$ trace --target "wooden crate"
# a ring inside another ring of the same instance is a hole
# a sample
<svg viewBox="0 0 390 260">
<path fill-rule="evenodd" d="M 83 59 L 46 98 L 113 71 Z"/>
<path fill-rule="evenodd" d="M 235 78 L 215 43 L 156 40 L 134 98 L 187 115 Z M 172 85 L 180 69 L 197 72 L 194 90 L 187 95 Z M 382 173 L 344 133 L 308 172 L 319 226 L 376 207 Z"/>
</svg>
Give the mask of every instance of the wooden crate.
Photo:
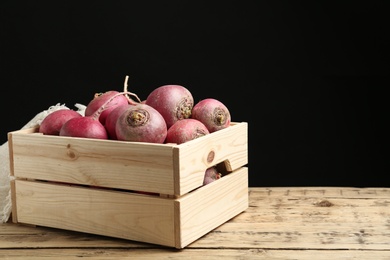
<svg viewBox="0 0 390 260">
<path fill-rule="evenodd" d="M 13 206 L 12 215 L 13 222 L 58 228 L 121 238 L 179 248 L 183 248 L 215 228 L 247 209 L 248 203 L 248 123 L 234 123 L 227 128 L 179 145 L 173 144 L 156 144 L 42 135 L 34 128 L 10 132 L 8 135 L 12 181 L 11 188 Z M 215 164 L 224 176 L 215 182 L 204 186 L 203 181 L 205 170 Z"/>
</svg>

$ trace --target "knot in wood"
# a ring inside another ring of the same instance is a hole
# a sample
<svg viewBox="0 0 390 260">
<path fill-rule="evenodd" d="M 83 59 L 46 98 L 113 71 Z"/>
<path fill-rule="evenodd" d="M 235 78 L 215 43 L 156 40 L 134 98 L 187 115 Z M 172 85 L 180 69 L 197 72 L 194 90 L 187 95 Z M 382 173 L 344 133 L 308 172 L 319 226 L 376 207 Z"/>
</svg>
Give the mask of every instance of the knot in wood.
<svg viewBox="0 0 390 260">
<path fill-rule="evenodd" d="M 329 207 L 333 206 L 333 202 L 332 204 L 331 202 L 327 200 L 323 200 L 321 201 L 316 203 L 315 205 L 321 207 Z"/>
<path fill-rule="evenodd" d="M 210 163 L 214 160 L 215 156 L 215 152 L 213 151 L 214 150 L 210 151 L 207 157 L 207 162 Z"/>
<path fill-rule="evenodd" d="M 71 146 L 69 143 L 67 146 L 67 155 L 70 159 L 74 159 L 76 158 L 76 154 L 75 154 L 73 150 L 72 152 Z"/>
</svg>

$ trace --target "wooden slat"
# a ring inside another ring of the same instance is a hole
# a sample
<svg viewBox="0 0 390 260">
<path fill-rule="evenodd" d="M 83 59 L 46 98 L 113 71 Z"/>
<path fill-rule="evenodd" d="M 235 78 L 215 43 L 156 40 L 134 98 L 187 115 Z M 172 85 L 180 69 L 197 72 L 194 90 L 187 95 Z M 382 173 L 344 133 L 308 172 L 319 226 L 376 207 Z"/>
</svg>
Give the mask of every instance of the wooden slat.
<svg viewBox="0 0 390 260">
<path fill-rule="evenodd" d="M 118 142 L 110 140 L 94 140 L 83 138 L 73 138 L 43 135 L 23 134 L 12 134 L 13 146 L 13 164 L 15 177 L 55 181 L 67 183 L 83 184 L 132 190 L 140 190 L 153 192 L 160 191 L 165 194 L 173 194 L 172 147 L 168 145 L 134 143 Z"/>
<path fill-rule="evenodd" d="M 210 135 L 187 142 L 179 145 L 180 148 L 178 156 L 181 175 L 180 182 L 180 194 L 184 194 L 194 189 L 193 183 L 203 184 L 204 173 L 205 169 L 222 162 L 227 161 L 229 166 L 234 170 L 238 169 L 248 163 L 248 123 L 240 123 L 213 133 L 215 135 Z M 209 156 L 211 152 L 213 156 Z"/>
<path fill-rule="evenodd" d="M 177 207 L 180 208 L 180 222 L 176 226 L 180 231 L 181 235 L 180 240 L 181 246 L 185 246 L 215 228 L 219 226 L 248 208 L 248 170 L 245 166 L 238 170 L 193 192 L 190 196 L 185 196 L 177 200 Z"/>
<path fill-rule="evenodd" d="M 225 176 L 219 180 L 204 186 L 186 195 L 176 199 L 145 195 L 132 192 L 126 192 L 114 190 L 61 184 L 50 182 L 19 180 L 12 181 L 15 185 L 16 201 L 17 222 L 83 232 L 152 243 L 179 248 L 184 247 L 248 208 L 248 170 L 245 166 Z M 211 196 L 214 200 L 208 200 Z"/>
<path fill-rule="evenodd" d="M 110 190 L 79 187 L 51 184 L 51 183 L 16 180 L 18 222 L 85 232 L 154 243 L 158 244 L 174 246 L 174 206 L 173 201 L 155 196 L 145 196 L 132 193 L 118 192 Z"/>
</svg>

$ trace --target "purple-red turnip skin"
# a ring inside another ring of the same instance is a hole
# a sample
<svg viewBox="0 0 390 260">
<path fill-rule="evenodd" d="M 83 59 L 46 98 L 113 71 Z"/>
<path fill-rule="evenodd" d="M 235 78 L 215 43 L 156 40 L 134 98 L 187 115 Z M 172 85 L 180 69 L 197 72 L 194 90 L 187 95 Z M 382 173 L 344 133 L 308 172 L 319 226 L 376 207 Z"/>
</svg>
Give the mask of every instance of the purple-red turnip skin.
<svg viewBox="0 0 390 260">
<path fill-rule="evenodd" d="M 108 139 L 107 132 L 105 128 L 100 122 L 100 121 L 95 118 L 91 116 L 83 116 L 80 118 L 73 118 L 67 121 L 62 127 L 60 131 L 60 136 L 79 137 L 85 138 L 104 139 Z"/>
<path fill-rule="evenodd" d="M 111 90 L 103 93 L 99 93 L 95 94 L 94 98 L 87 104 L 85 111 L 85 116 L 90 116 L 93 114 L 111 98 L 120 93 L 117 91 Z M 120 105 L 127 104 L 128 104 L 128 100 L 126 96 L 124 95 L 119 95 L 114 98 L 107 105 L 106 103 L 106 107 L 99 117 L 99 120 L 104 126 L 107 115 L 116 107 Z"/>
<path fill-rule="evenodd" d="M 83 117 L 82 116 L 82 115 L 74 110 L 66 109 L 61 109 L 52 112 L 45 117 L 42 121 L 39 127 L 39 132 L 48 135 L 55 135 L 59 136 L 60 130 L 64 123 L 73 118 Z"/>
<path fill-rule="evenodd" d="M 186 88 L 180 85 L 163 85 L 153 90 L 148 96 L 145 102 L 145 104 L 149 105 L 156 109 L 162 115 L 166 122 L 168 128 L 172 126 L 176 122 L 183 119 L 189 118 L 194 104 L 194 100 L 191 92 Z"/>
<path fill-rule="evenodd" d="M 161 114 L 155 109 L 147 104 L 143 104 L 139 103 L 139 104 L 129 106 L 126 110 L 122 112 L 117 121 L 116 126 L 116 132 L 117 140 L 125 141 L 142 142 L 159 143 L 163 143 L 166 137 L 167 131 L 167 126 L 165 121 Z"/>
<path fill-rule="evenodd" d="M 213 166 L 206 169 L 204 178 L 203 185 L 206 185 L 219 179 L 222 177 L 222 174 L 218 172 L 217 168 L 214 166 Z"/>
<path fill-rule="evenodd" d="M 193 108 L 191 117 L 200 121 L 206 126 L 210 133 L 226 128 L 230 126 L 231 120 L 231 115 L 227 107 L 220 101 L 216 99 L 212 98 L 207 98 L 202 100 L 195 104 Z"/>
<path fill-rule="evenodd" d="M 116 123 L 120 115 L 130 106 L 132 105 L 128 104 L 122 104 L 124 105 L 119 105 L 110 112 L 107 116 L 104 125 L 107 131 L 109 139 L 116 140 L 117 140 L 116 131 Z"/>
<path fill-rule="evenodd" d="M 209 132 L 207 128 L 203 123 L 198 120 L 190 118 L 186 118 L 188 119 L 183 119 L 178 121 L 169 128 L 167 132 L 167 136 L 165 142 L 166 143 L 172 143 L 181 144 L 209 134 Z"/>
</svg>

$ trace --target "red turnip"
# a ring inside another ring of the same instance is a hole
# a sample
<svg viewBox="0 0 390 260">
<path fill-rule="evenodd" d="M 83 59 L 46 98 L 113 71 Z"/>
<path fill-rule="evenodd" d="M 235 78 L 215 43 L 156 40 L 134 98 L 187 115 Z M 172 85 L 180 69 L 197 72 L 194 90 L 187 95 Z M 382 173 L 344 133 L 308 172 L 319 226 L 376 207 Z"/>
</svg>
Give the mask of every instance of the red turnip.
<svg viewBox="0 0 390 260">
<path fill-rule="evenodd" d="M 229 111 L 227 107 L 220 101 L 216 99 L 212 98 L 207 98 L 202 100 L 195 104 L 193 108 L 191 117 L 200 121 L 206 126 L 210 133 L 223 129 L 229 126 L 231 122 L 231 116 Z"/>
<path fill-rule="evenodd" d="M 104 126 L 105 126 L 106 129 L 108 134 L 108 137 L 113 140 L 117 140 L 116 131 L 116 123 L 120 115 L 130 106 L 132 105 L 128 104 L 122 104 L 124 105 L 120 105 L 115 108 L 107 115 Z"/>
<path fill-rule="evenodd" d="M 218 172 L 217 168 L 214 166 L 213 166 L 206 169 L 204 178 L 203 185 L 206 185 L 212 182 L 221 178 L 222 176 L 222 174 Z"/>
<path fill-rule="evenodd" d="M 147 104 L 142 104 L 141 103 L 134 105 L 130 105 L 118 118 L 116 124 L 116 132 L 117 140 L 139 142 L 163 143 L 166 137 L 167 131 L 167 126 L 165 121 L 161 114 L 155 109 Z"/>
<path fill-rule="evenodd" d="M 60 136 L 81 137 L 85 138 L 108 139 L 108 135 L 106 129 L 103 124 L 98 120 L 101 114 L 106 108 L 112 100 L 114 100 L 117 96 L 127 94 L 126 92 L 122 92 L 114 95 L 110 97 L 107 101 L 102 104 L 103 105 L 90 116 L 84 116 L 77 118 L 73 118 L 67 121 L 62 127 L 60 131 Z"/>
<path fill-rule="evenodd" d="M 118 91 L 111 90 L 103 93 L 96 93 L 94 97 L 87 105 L 85 111 L 85 116 L 90 116 L 94 113 L 108 100 L 112 97 L 119 93 Z M 118 95 L 111 101 L 109 106 L 107 106 L 105 110 L 101 113 L 99 117 L 99 120 L 104 126 L 106 118 L 109 113 L 119 105 L 128 104 L 128 100 L 125 95 Z"/>
<path fill-rule="evenodd" d="M 42 121 L 39 127 L 39 132 L 48 135 L 59 135 L 61 127 L 62 127 L 64 123 L 73 118 L 77 118 L 82 117 L 82 115 L 76 111 L 74 110 L 64 108 L 64 109 L 57 110 L 52 112 L 45 117 Z"/>
<path fill-rule="evenodd" d="M 110 112 L 118 106 L 126 104 L 137 104 L 137 102 L 130 98 L 129 95 L 130 94 L 138 99 L 139 102 L 141 102 L 137 95 L 133 93 L 127 91 L 127 87 L 128 75 L 125 78 L 123 95 L 116 95 L 120 92 L 114 90 L 110 90 L 103 93 L 96 93 L 93 98 L 86 107 L 85 112 L 85 116 L 90 116 L 98 110 L 102 105 L 106 103 L 106 101 L 111 100 L 99 117 L 99 120 L 104 126 L 106 118 Z"/>
<path fill-rule="evenodd" d="M 105 127 L 101 124 L 99 120 L 93 116 L 86 116 L 79 118 L 74 118 L 67 121 L 63 126 L 60 131 L 60 136 L 80 137 L 87 138 L 104 139 L 108 139 L 107 131 L 106 131 Z"/>
<path fill-rule="evenodd" d="M 194 104 L 194 100 L 192 95 L 190 91 L 186 88 L 180 85 L 163 85 L 153 90 L 148 96 L 145 102 L 145 104 L 152 106 L 154 108 L 162 115 L 166 122 L 168 128 L 172 126 L 176 122 L 183 119 L 189 118 L 191 115 L 191 111 Z"/>
<path fill-rule="evenodd" d="M 175 123 L 168 129 L 165 143 L 173 143 L 180 144 L 206 135 L 210 133 L 209 132 L 207 128 L 203 123 L 198 120 L 190 118 L 186 118 L 188 119 L 183 119 L 178 121 Z"/>
</svg>

